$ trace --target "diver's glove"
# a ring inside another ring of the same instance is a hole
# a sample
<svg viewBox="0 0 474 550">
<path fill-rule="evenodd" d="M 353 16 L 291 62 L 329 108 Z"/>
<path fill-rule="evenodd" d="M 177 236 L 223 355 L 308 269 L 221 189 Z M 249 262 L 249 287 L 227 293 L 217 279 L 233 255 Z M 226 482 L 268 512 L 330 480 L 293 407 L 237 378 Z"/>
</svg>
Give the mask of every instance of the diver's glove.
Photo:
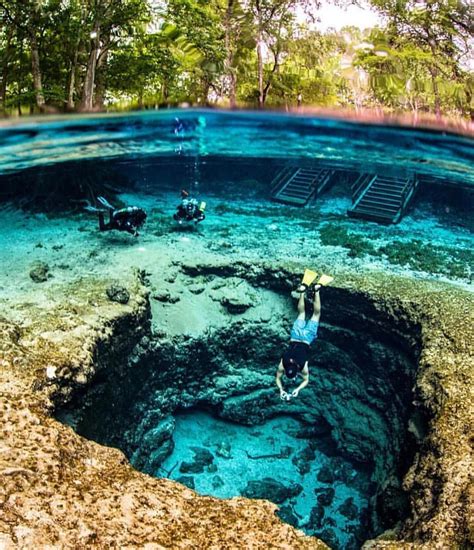
<svg viewBox="0 0 474 550">
<path fill-rule="evenodd" d="M 280 392 L 280 399 L 284 401 L 289 401 L 291 398 L 289 394 L 286 391 L 282 390 Z"/>
<path fill-rule="evenodd" d="M 291 397 L 293 398 L 298 396 L 299 392 L 299 391 L 300 390 L 296 389 L 291 393 Z"/>
</svg>

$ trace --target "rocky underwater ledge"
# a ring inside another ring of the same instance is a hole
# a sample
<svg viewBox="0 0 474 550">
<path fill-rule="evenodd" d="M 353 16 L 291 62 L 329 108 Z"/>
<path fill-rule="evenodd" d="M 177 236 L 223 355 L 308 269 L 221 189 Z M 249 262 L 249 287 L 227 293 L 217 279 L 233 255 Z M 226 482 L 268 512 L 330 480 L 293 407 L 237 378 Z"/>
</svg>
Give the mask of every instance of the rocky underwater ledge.
<svg viewBox="0 0 474 550">
<path fill-rule="evenodd" d="M 273 386 L 275 366 L 294 313 L 284 300 L 303 268 L 297 265 L 274 267 L 236 262 L 230 265 L 218 260 L 202 264 L 177 262 L 150 287 L 145 273 L 137 272 L 118 281 L 131 296 L 125 305 L 112 300 L 111 281 L 87 279 L 53 290 L 48 311 L 19 303 L 1 321 L 1 476 L 0 541 L 6 547 L 60 546 L 214 548 L 325 548 L 325 544 L 282 522 L 275 514 L 276 506 L 266 501 L 237 498 L 225 500 L 201 496 L 174 481 L 150 477 L 133 469 L 121 451 L 86 440 L 52 416 L 69 414 L 80 433 L 122 449 L 136 468 L 156 475 L 173 445 L 174 416 L 182 410 L 205 409 L 220 418 L 254 426 L 286 413 L 301 422 L 308 438 L 321 437 L 344 458 L 370 467 L 372 495 L 368 513 L 366 538 L 381 534 L 363 545 L 367 548 L 467 547 L 471 525 L 468 508 L 473 409 L 472 390 L 472 294 L 449 285 L 379 275 L 339 277 L 334 288 L 327 289 L 324 316 L 310 386 L 297 400 L 282 404 Z M 188 293 L 205 294 L 221 304 L 233 321 L 194 336 L 163 331 L 153 300 L 173 306 L 172 279 L 180 276 Z M 271 316 L 251 304 L 276 303 Z M 295 455 L 295 466 L 305 470 L 307 459 Z M 238 316 L 254 308 L 256 314 L 244 320 Z M 255 487 L 247 496 L 262 497 Z"/>
</svg>

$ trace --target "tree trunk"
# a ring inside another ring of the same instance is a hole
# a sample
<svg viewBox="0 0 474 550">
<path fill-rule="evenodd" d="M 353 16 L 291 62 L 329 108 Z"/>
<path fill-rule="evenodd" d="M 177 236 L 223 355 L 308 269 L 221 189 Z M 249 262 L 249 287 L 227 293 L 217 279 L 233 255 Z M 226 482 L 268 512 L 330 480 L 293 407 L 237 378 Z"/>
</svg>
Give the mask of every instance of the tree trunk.
<svg viewBox="0 0 474 550">
<path fill-rule="evenodd" d="M 97 61 L 96 74 L 96 78 L 95 99 L 94 104 L 95 110 L 105 110 L 105 97 L 107 85 L 107 69 L 108 49 L 99 56 Z"/>
<path fill-rule="evenodd" d="M 226 52 L 225 69 L 229 82 L 229 105 L 232 110 L 236 105 L 236 75 L 232 66 L 233 64 L 234 54 L 231 37 L 232 33 L 232 19 L 234 7 L 234 0 L 228 0 L 225 19 L 225 46 Z"/>
<path fill-rule="evenodd" d="M 264 94 L 263 75 L 263 63 L 262 40 L 262 32 L 260 28 L 259 30 L 257 40 L 257 58 L 258 80 L 258 88 L 259 92 L 258 105 L 259 108 L 263 108 L 265 100 Z"/>
<path fill-rule="evenodd" d="M 94 25 L 93 32 L 96 33 L 95 37 L 91 38 L 90 49 L 83 89 L 81 109 L 85 111 L 91 111 L 93 108 L 94 91 L 96 67 L 100 43 L 100 25 L 96 22 Z"/>
<path fill-rule="evenodd" d="M 37 107 L 39 108 L 42 113 L 45 109 L 45 100 L 42 87 L 42 79 L 40 65 L 40 61 L 37 41 L 36 32 L 34 28 L 29 28 L 31 54 L 32 70 L 33 82 Z"/>
<path fill-rule="evenodd" d="M 436 118 L 441 118 L 441 104 L 439 92 L 438 84 L 437 80 L 438 72 L 437 68 L 432 66 L 429 70 L 431 77 L 433 91 L 434 99 L 434 109 Z"/>
<path fill-rule="evenodd" d="M 11 47 L 11 42 L 13 34 L 13 28 L 9 27 L 7 32 L 6 43 L 3 59 L 0 91 L 1 107 L 1 111 L 2 115 L 6 116 L 7 84 L 8 83 L 9 69 L 10 54 L 12 50 Z"/>
<path fill-rule="evenodd" d="M 67 97 L 67 110 L 74 111 L 75 104 L 74 100 L 74 96 L 76 81 L 76 75 L 79 51 L 80 39 L 78 38 L 75 49 L 74 56 L 73 60 L 71 64 L 68 84 Z"/>
<path fill-rule="evenodd" d="M 232 71 L 229 76 L 230 80 L 229 85 L 229 100 L 230 108 L 234 109 L 236 106 L 236 98 L 237 80 L 236 76 L 233 71 Z"/>
</svg>

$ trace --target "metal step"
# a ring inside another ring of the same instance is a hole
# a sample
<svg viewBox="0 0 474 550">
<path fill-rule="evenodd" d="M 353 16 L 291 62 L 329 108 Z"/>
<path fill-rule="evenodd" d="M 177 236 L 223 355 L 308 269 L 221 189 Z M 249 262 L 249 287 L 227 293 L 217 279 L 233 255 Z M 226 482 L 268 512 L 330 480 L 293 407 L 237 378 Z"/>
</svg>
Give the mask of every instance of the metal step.
<svg viewBox="0 0 474 550">
<path fill-rule="evenodd" d="M 380 203 L 372 201 L 363 201 L 365 202 L 360 202 L 357 207 L 352 210 L 356 211 L 360 208 L 367 208 L 375 210 L 380 210 L 390 212 L 396 212 L 401 208 L 397 206 L 391 207 L 387 205 L 381 205 Z"/>
<path fill-rule="evenodd" d="M 368 198 L 374 201 L 378 201 L 382 203 L 397 204 L 395 205 L 401 206 L 401 200 L 400 198 L 396 198 L 384 196 L 381 196 L 375 193 L 369 192 L 364 195 L 364 198 L 361 200 Z"/>
<path fill-rule="evenodd" d="M 275 183 L 272 190 L 272 197 L 274 200 L 292 204 L 302 205 L 307 204 L 312 197 L 322 191 L 329 181 L 331 176 L 335 172 L 325 169 L 308 169 L 296 167 L 292 169 L 284 169 L 278 174 L 274 180 Z"/>
</svg>

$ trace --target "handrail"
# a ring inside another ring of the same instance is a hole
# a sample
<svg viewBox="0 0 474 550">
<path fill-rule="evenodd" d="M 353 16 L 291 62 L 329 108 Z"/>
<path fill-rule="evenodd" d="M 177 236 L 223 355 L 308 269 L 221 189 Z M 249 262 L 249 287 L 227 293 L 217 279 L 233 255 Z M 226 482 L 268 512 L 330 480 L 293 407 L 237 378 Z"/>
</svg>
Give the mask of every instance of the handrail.
<svg viewBox="0 0 474 550">
<path fill-rule="evenodd" d="M 418 180 L 415 173 L 409 179 L 408 177 L 402 192 L 401 211 L 403 212 L 407 205 L 409 200 L 413 194 L 418 185 Z"/>
<path fill-rule="evenodd" d="M 271 194 L 273 194 L 277 188 L 290 173 L 291 171 L 296 170 L 297 170 L 297 168 L 289 166 L 288 166 L 279 171 L 278 173 L 272 181 L 271 184 Z"/>
<path fill-rule="evenodd" d="M 352 200 L 353 204 L 354 204 L 366 188 L 368 188 L 376 176 L 376 175 L 368 173 L 361 173 L 357 179 L 351 187 Z"/>
</svg>

